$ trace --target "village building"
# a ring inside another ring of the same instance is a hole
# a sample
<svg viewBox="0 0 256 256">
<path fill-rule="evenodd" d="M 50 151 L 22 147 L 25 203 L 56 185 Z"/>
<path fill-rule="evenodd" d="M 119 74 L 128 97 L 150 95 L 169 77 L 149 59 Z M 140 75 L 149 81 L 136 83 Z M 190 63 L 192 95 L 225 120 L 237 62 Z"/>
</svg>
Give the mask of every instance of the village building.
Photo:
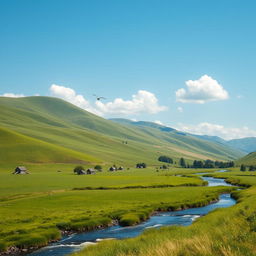
<svg viewBox="0 0 256 256">
<path fill-rule="evenodd" d="M 19 167 L 16 167 L 15 172 L 14 170 L 13 174 L 29 174 L 26 168 L 27 167 L 21 166 L 17 166 Z"/>
<path fill-rule="evenodd" d="M 90 168 L 88 169 L 87 169 L 86 173 L 89 174 L 96 174 L 96 171 L 94 169 Z"/>
</svg>

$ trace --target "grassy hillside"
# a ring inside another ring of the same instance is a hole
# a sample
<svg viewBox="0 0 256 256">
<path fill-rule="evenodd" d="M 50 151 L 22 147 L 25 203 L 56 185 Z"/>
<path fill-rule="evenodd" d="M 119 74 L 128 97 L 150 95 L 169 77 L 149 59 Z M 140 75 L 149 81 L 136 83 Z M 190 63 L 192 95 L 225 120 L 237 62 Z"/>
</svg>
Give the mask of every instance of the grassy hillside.
<svg viewBox="0 0 256 256">
<path fill-rule="evenodd" d="M 253 153 L 250 153 L 244 157 L 238 160 L 237 163 L 237 164 L 241 165 L 239 164 L 243 164 L 247 166 L 254 165 L 256 165 L 256 152 L 251 152 Z"/>
<path fill-rule="evenodd" d="M 26 136 L 27 142 L 26 150 L 22 151 L 21 145 L 17 143 L 17 149 L 7 147 L 8 143 L 2 145 L 2 150 L 7 149 L 5 153 L 7 156 L 2 158 L 1 162 L 8 162 L 12 161 L 21 162 L 64 162 L 77 162 L 82 161 L 116 163 L 133 165 L 139 161 L 144 161 L 150 164 L 155 164 L 159 155 L 163 154 L 168 155 L 176 159 L 182 156 L 188 159 L 204 159 L 209 158 L 216 159 L 229 160 L 241 157 L 240 152 L 233 150 L 228 147 L 180 133 L 172 129 L 167 131 L 164 127 L 152 126 L 148 126 L 142 121 L 139 126 L 129 125 L 123 125 L 98 117 L 62 100 L 48 97 L 38 97 L 10 98 L 0 97 L 0 125 L 2 133 L 5 131 L 20 138 L 22 135 Z M 51 156 L 47 156 L 42 152 L 48 152 Z M 58 157 L 56 153 L 49 153 L 53 151 L 56 152 L 59 150 Z M 17 155 L 9 153 L 15 151 Z M 45 150 L 48 146 L 51 150 Z M 39 155 L 40 152 L 44 156 Z M 127 144 L 122 142 L 127 141 Z M 13 142 L 17 140 L 12 139 Z"/>
<path fill-rule="evenodd" d="M 229 159 L 235 158 L 243 154 L 241 151 L 234 149 L 228 146 L 217 141 L 211 141 L 207 139 L 201 139 L 205 137 L 200 135 L 200 137 L 181 132 L 176 130 L 172 128 L 150 122 L 145 122 L 141 121 L 135 122 L 130 120 L 124 119 L 118 118 L 120 119 L 110 119 L 117 123 L 125 125 L 127 127 L 136 127 L 142 131 L 153 136 L 156 136 L 162 140 L 171 143 L 174 147 L 177 146 L 185 150 L 200 154 L 204 153 L 206 157 L 214 158 L 222 152 L 222 158 Z M 177 151 L 182 152 L 176 148 Z"/>
<path fill-rule="evenodd" d="M 99 162 L 100 160 L 92 157 L 85 154 L 61 147 L 45 142 L 14 132 L 9 129 L 0 127 L 0 164 L 5 163 L 14 163 L 18 164 L 21 162 L 41 163 L 50 162 L 66 163 L 71 162 Z"/>
</svg>

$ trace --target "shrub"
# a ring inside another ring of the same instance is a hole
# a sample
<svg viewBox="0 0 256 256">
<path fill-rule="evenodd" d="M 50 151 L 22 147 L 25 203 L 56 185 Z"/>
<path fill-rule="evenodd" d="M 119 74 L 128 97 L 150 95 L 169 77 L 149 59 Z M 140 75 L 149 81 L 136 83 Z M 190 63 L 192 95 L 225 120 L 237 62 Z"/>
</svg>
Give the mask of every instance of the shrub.
<svg viewBox="0 0 256 256">
<path fill-rule="evenodd" d="M 137 163 L 136 166 L 136 168 L 146 168 L 147 167 L 146 163 Z"/>
<path fill-rule="evenodd" d="M 164 162 L 168 163 L 173 164 L 173 159 L 169 157 L 165 156 L 160 156 L 158 159 L 158 161 Z"/>
<path fill-rule="evenodd" d="M 102 166 L 101 165 L 97 165 L 93 168 L 99 171 L 102 171 Z"/>
<path fill-rule="evenodd" d="M 83 166 L 76 166 L 73 171 L 75 172 L 73 173 L 76 173 L 82 170 L 85 170 Z"/>
<path fill-rule="evenodd" d="M 119 222 L 120 225 L 123 226 L 131 226 L 139 223 L 140 221 L 139 215 L 138 217 L 137 215 L 130 213 L 126 214 L 124 214 L 121 218 Z"/>
<path fill-rule="evenodd" d="M 0 241 L 0 252 L 3 251 L 5 251 L 7 248 L 7 246 L 5 242 L 4 241 Z"/>
</svg>

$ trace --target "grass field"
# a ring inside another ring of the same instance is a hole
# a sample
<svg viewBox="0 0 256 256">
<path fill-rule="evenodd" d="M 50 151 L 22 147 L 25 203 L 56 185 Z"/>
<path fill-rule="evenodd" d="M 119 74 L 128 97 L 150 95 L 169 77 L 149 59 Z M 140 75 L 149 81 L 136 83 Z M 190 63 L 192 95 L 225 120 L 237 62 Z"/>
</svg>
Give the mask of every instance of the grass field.
<svg viewBox="0 0 256 256">
<path fill-rule="evenodd" d="M 145 232 L 137 238 L 127 239 L 123 241 L 105 241 L 100 243 L 96 246 L 92 246 L 85 249 L 81 252 L 74 254 L 77 256 L 99 256 L 114 256 L 134 255 L 143 256 L 181 256 L 206 256 L 210 255 L 231 256 L 251 256 L 256 255 L 256 207 L 255 203 L 256 199 L 256 176 L 250 172 L 242 173 L 239 171 L 231 171 L 233 172 L 214 174 L 217 177 L 226 177 L 231 182 L 251 186 L 247 189 L 233 192 L 233 196 L 238 199 L 238 203 L 234 207 L 223 209 L 218 209 L 210 213 L 206 216 L 197 220 L 194 224 L 188 227 L 166 227 L 159 230 L 149 230 Z"/>
<path fill-rule="evenodd" d="M 31 164 L 27 166 L 32 174 L 26 175 L 11 175 L 11 166 L 0 166 L 0 186 L 1 190 L 0 205 L 0 213 L 1 217 L 0 224 L 0 245 L 2 249 L 12 245 L 20 247 L 40 246 L 46 245 L 49 241 L 60 238 L 60 230 L 72 230 L 76 231 L 89 230 L 101 225 L 110 225 L 113 219 L 118 219 L 121 225 L 133 225 L 145 219 L 155 210 L 176 209 L 186 207 L 202 206 L 216 199 L 218 195 L 229 188 L 214 188 L 202 187 L 203 181 L 196 177 L 186 177 L 172 176 L 171 173 L 184 173 L 185 170 L 180 169 L 156 172 L 154 168 L 148 168 L 144 170 L 134 169 L 112 173 L 104 171 L 95 175 L 89 175 L 79 176 L 72 173 L 72 165 L 67 164 L 50 165 Z M 118 188 L 140 186 L 149 187 L 156 184 L 174 186 L 178 187 L 117 189 L 110 188 Z M 73 190 L 74 187 L 90 187 L 94 190 Z M 98 187 L 109 188 L 108 190 L 96 189 Z"/>
</svg>

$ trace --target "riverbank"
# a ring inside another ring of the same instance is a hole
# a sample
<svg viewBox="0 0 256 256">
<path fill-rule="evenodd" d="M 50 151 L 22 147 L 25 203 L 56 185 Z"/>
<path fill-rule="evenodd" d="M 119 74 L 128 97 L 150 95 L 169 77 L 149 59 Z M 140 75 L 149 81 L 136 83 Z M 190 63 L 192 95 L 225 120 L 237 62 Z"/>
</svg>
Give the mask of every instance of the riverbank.
<svg viewBox="0 0 256 256">
<path fill-rule="evenodd" d="M 209 190 L 205 195 L 202 190 L 199 194 L 194 191 L 190 191 L 195 195 L 193 201 L 189 203 L 187 201 L 188 196 L 184 194 L 184 198 L 181 202 L 173 201 L 173 203 L 166 203 L 162 202 L 155 205 L 148 206 L 142 210 L 138 208 L 139 209 L 133 209 L 133 211 L 125 210 L 120 210 L 115 212 L 111 212 L 109 217 L 111 217 L 118 221 L 119 224 L 123 226 L 130 226 L 138 224 L 144 221 L 157 212 L 153 210 L 162 211 L 175 211 L 185 209 L 198 207 L 210 204 L 211 203 L 216 202 L 219 194 L 230 191 L 230 189 L 225 188 Z M 105 219 L 104 221 L 109 220 L 105 223 L 99 222 L 92 226 L 92 222 L 88 222 L 89 220 L 85 218 L 83 219 L 79 219 L 73 219 L 68 222 L 57 223 L 57 227 L 61 230 L 62 227 L 62 234 L 70 234 L 76 232 L 82 232 L 104 228 L 112 225 L 116 225 L 117 222 L 113 223 L 112 219 Z M 21 253 L 21 254 L 26 252 L 26 250 L 32 251 L 39 248 L 43 247 L 47 245 L 49 241 L 56 241 L 56 239 L 46 241 L 42 239 L 43 243 L 35 246 L 31 244 L 29 246 L 11 247 L 7 253 L 12 252 Z M 165 196 L 171 196 L 175 197 L 185 188 L 176 188 L 174 192 L 173 190 L 166 191 L 167 195 Z M 156 193 L 160 191 L 155 190 L 151 193 Z M 200 194 L 200 199 L 197 198 L 196 193 L 199 197 Z M 55 232 L 59 233 L 58 228 Z M 191 200 L 194 197 L 190 195 Z M 36 242 L 40 242 L 39 238 Z M 60 239 L 61 235 L 57 238 Z M 6 255 L 6 253 L 4 254 L 1 255 Z M 186 189 L 186 193 L 188 192 Z"/>
<path fill-rule="evenodd" d="M 181 216 L 180 215 L 183 210 L 184 214 L 184 218 L 186 215 L 186 219 L 188 215 L 187 209 L 198 209 L 200 212 L 200 214 L 199 216 L 198 213 L 193 215 L 196 216 L 191 218 L 194 219 L 201 216 L 200 215 L 206 215 L 205 214 L 211 209 L 205 209 L 203 212 L 203 208 L 205 208 L 201 206 L 201 208 L 193 208 L 196 206 L 194 205 L 183 205 L 179 207 L 181 208 L 173 209 L 168 208 L 170 214 L 170 209 L 172 213 L 173 212 L 177 211 L 178 212 L 177 216 Z M 152 219 L 155 218 L 151 216 L 159 216 L 161 212 L 162 209 L 158 210 L 160 211 L 155 212 L 151 212 L 146 218 L 146 219 L 141 219 L 136 223 L 134 224 L 138 224 L 147 219 Z M 53 245 L 54 248 L 61 246 L 62 248 L 65 247 L 65 244 L 58 243 Z M 84 237 L 86 237 L 86 233 L 85 233 L 81 235 L 82 242 L 83 241 L 89 241 Z M 218 201 L 216 197 L 215 199 L 210 202 L 206 203 L 209 205 L 209 203 L 212 204 L 217 201 Z M 152 226 L 152 227 L 156 227 L 160 225 L 161 227 L 161 224 L 156 224 Z M 87 239 L 91 239 L 94 237 L 90 237 L 90 234 L 88 234 Z M 75 241 L 77 240 L 67 238 L 65 241 L 68 240 Z M 46 250 L 44 254 L 44 252 L 42 252 L 43 254 L 42 255 L 48 255 Z M 39 254 L 36 253 L 32 255 L 41 255 L 41 254 L 39 251 Z M 131 228 L 128 229 L 129 233 L 131 233 Z M 57 254 L 59 255 L 63 255 L 67 253 L 66 251 L 65 253 L 61 254 Z M 96 235 L 100 236 L 101 234 L 100 232 Z M 135 233 L 131 236 L 136 236 L 136 231 Z M 145 226 L 145 223 L 149 224 L 147 220 L 144 224 Z M 117 237 L 114 238 L 120 238 L 117 233 Z M 127 226 L 127 223 L 124 223 L 126 224 L 122 226 Z M 77 237 L 81 236 L 78 233 Z M 166 216 L 166 209 L 164 212 Z M 129 234 L 127 234 L 125 235 L 129 237 Z M 51 247 L 48 249 L 52 251 Z M 110 238 L 108 237 L 102 237 L 105 238 Z M 119 225 L 120 223 L 120 218 L 119 220 Z M 193 221 L 193 219 L 191 223 L 190 221 L 190 225 Z M 224 185 L 225 185 L 225 183 L 221 184 Z M 148 226 L 149 229 L 151 226 Z M 95 240 L 99 240 L 98 238 Z M 128 217 L 131 218 L 131 216 Z M 131 223 L 128 224 L 131 225 Z M 137 229 L 136 226 L 135 229 Z M 105 229 L 104 233 L 106 231 Z M 84 244 L 84 243 L 85 242 L 81 243 Z M 222 207 L 225 205 L 221 206 Z M 91 232 L 94 233 L 96 232 Z M 112 235 L 113 237 L 113 232 Z"/>
<path fill-rule="evenodd" d="M 256 249 L 255 241 L 256 239 L 256 207 L 255 203 L 256 197 L 256 176 L 252 177 L 250 173 L 241 175 L 241 172 L 230 172 L 223 174 L 216 174 L 215 176 L 235 181 L 237 185 L 245 184 L 250 187 L 246 189 L 233 192 L 232 197 L 236 198 L 239 203 L 228 209 L 219 209 L 208 214 L 204 218 L 200 218 L 192 225 L 186 228 L 180 227 L 167 227 L 156 230 L 153 229 L 143 233 L 141 236 L 123 241 L 104 241 L 96 246 L 87 248 L 82 251 L 74 254 L 77 256 L 98 256 L 102 255 L 107 256 L 132 256 L 170 256 L 170 251 L 172 256 L 184 255 L 185 256 L 206 256 L 210 255 L 217 256 L 243 256 L 247 255 L 250 256 L 255 255 Z"/>
</svg>

